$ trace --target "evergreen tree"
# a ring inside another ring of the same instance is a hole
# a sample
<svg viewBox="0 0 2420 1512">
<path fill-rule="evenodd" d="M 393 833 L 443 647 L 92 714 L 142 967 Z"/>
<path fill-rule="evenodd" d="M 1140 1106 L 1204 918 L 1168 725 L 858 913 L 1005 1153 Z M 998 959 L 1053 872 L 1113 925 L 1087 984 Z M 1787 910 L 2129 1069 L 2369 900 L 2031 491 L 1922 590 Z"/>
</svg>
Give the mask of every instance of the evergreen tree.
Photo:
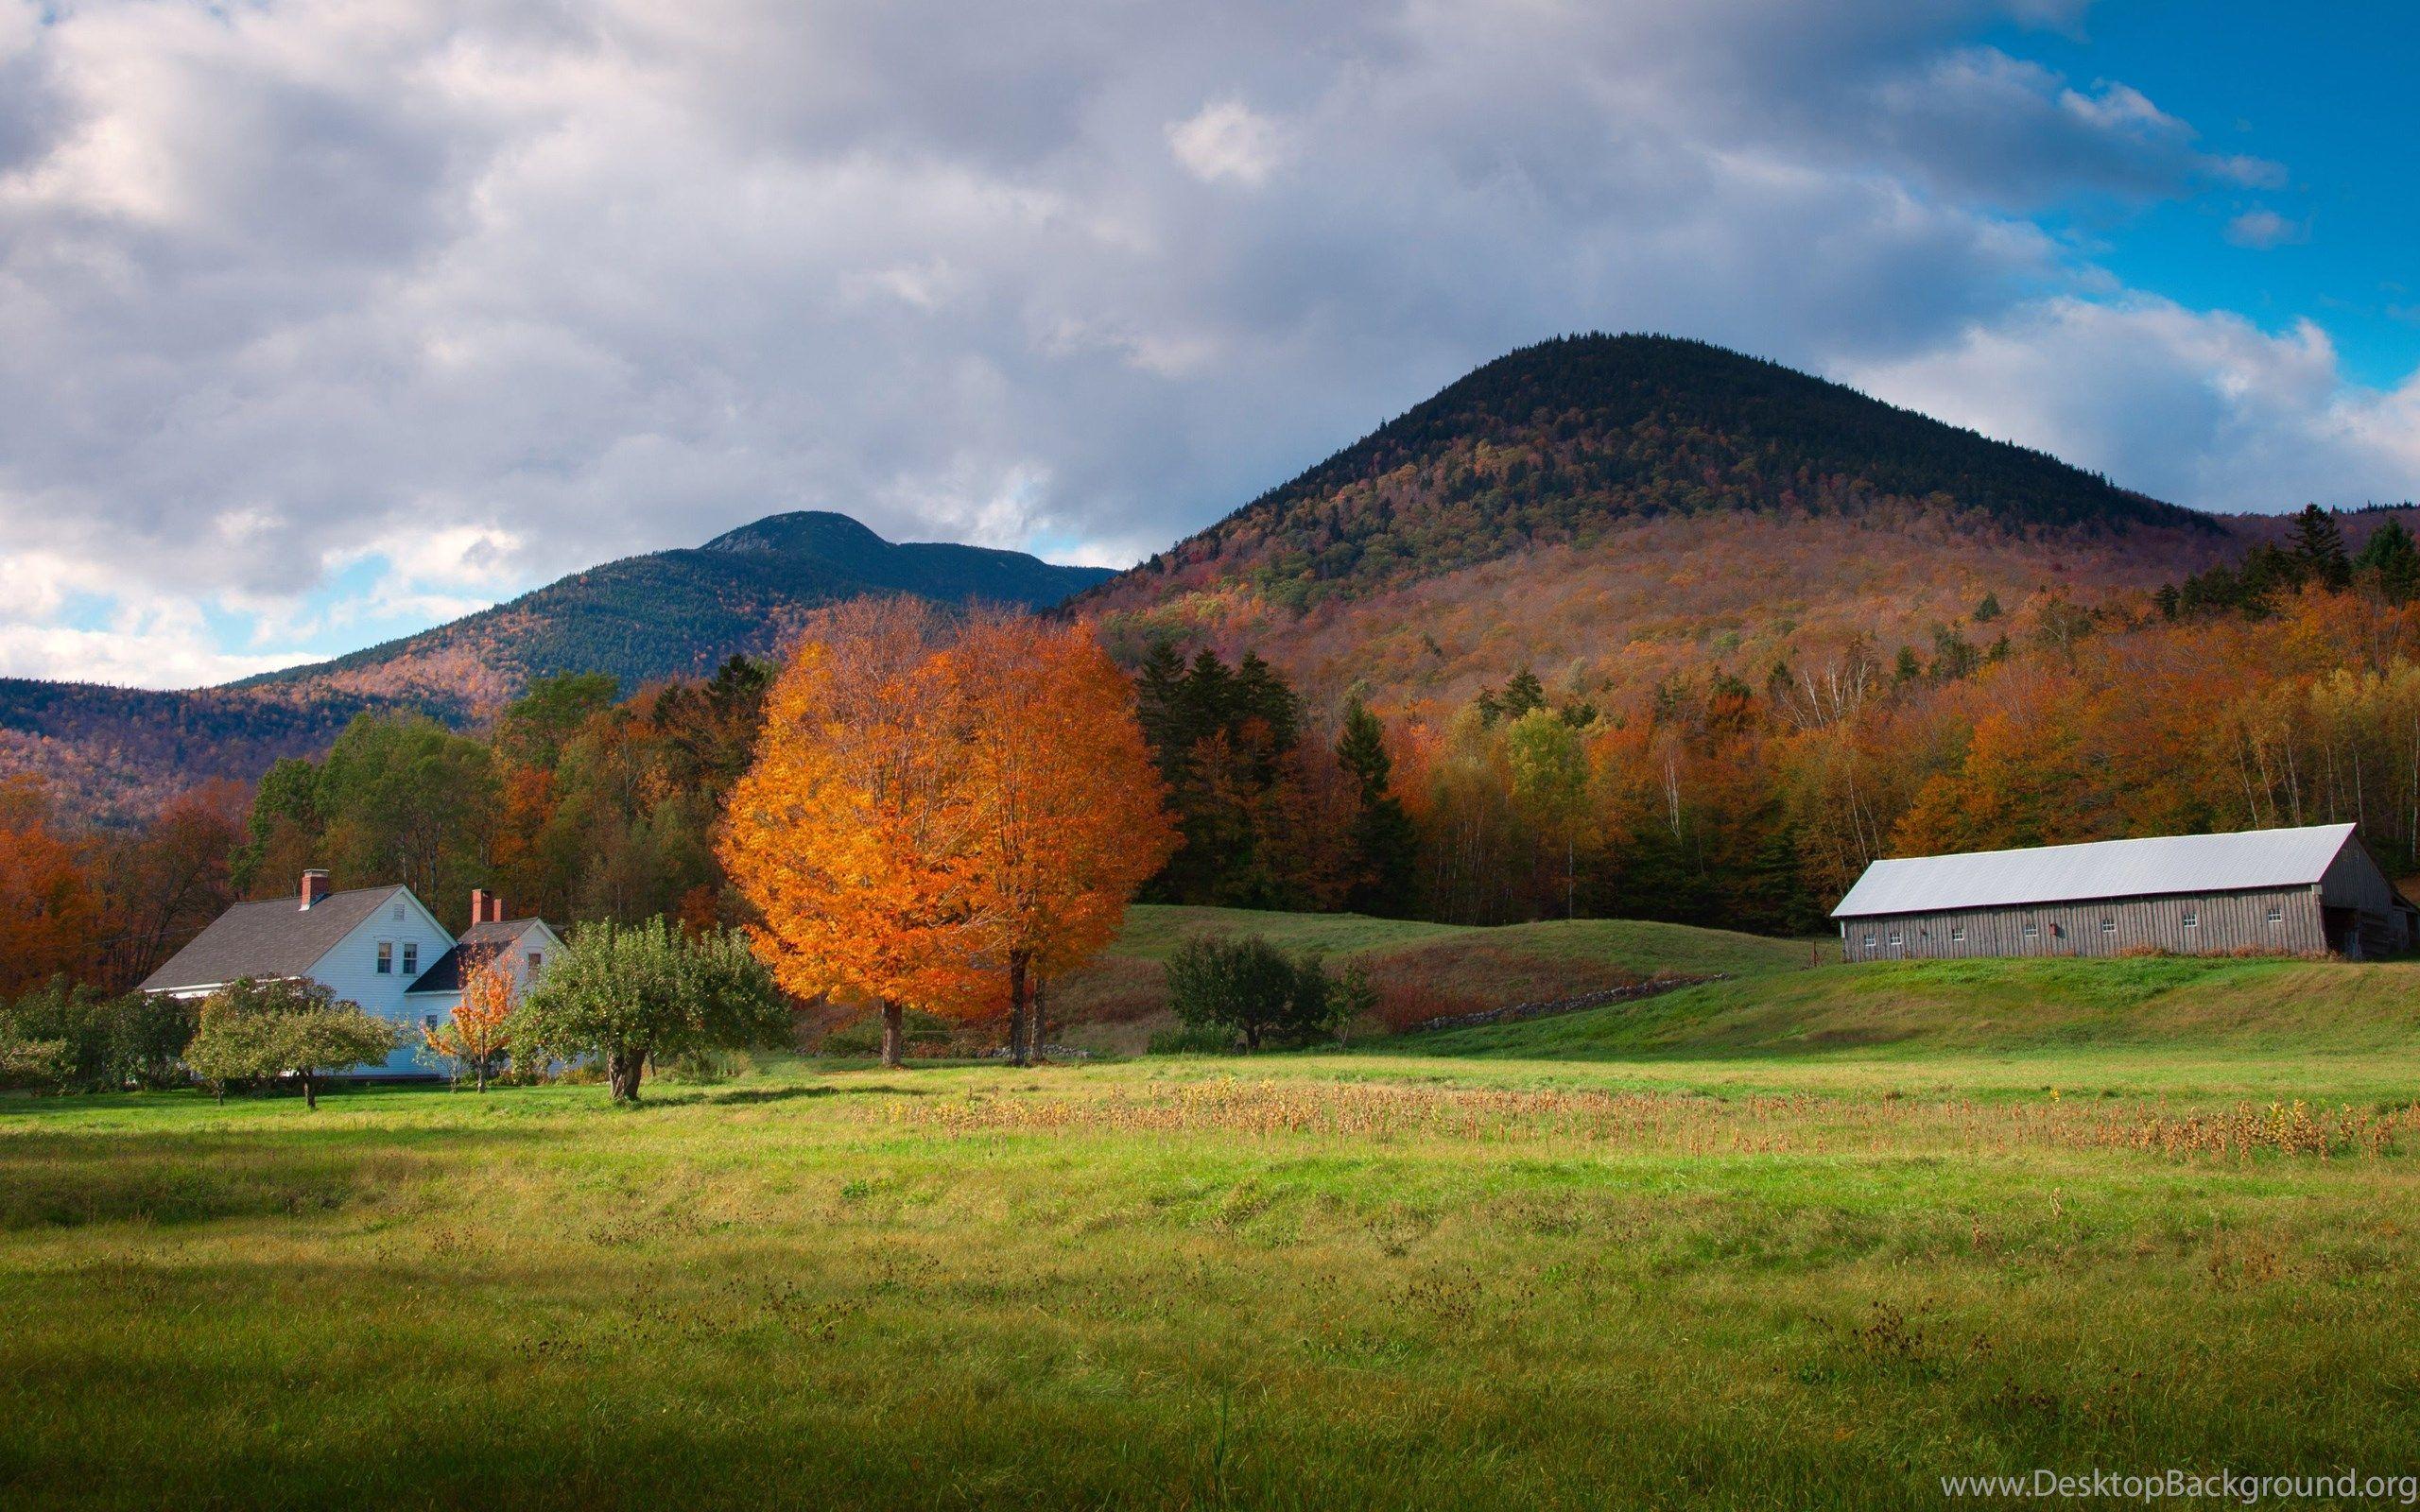
<svg viewBox="0 0 2420 1512">
<path fill-rule="evenodd" d="M 1175 783 L 1182 762 L 1184 743 L 1179 737 L 1186 679 L 1186 663 L 1170 640 L 1156 640 L 1144 659 L 1137 679 L 1137 714 L 1146 737 L 1160 761 L 1164 780 Z"/>
<path fill-rule="evenodd" d="M 1517 720 L 1530 712 L 1546 705 L 1546 696 L 1542 683 L 1530 669 L 1525 666 L 1515 673 L 1506 685 L 1500 699 L 1501 715 L 1507 720 Z"/>
<path fill-rule="evenodd" d="M 1974 612 L 1973 618 L 1978 624 L 1986 623 L 2000 617 L 2003 610 L 1995 592 L 1987 592 Z"/>
<path fill-rule="evenodd" d="M 2410 601 L 2420 589 L 2420 546 L 2399 519 L 2390 516 L 2369 536 L 2355 564 L 2360 570 L 2375 576 L 2381 593 L 2389 602 L 2399 606 Z"/>
<path fill-rule="evenodd" d="M 1346 902 L 1355 911 L 1384 916 L 1399 915 L 1409 907 L 1418 839 L 1412 821 L 1391 789 L 1392 759 L 1385 747 L 1381 723 L 1357 697 L 1348 704 L 1336 753 L 1340 765 L 1356 786 L 1358 804 L 1351 837 L 1355 857 L 1355 879 Z"/>
<path fill-rule="evenodd" d="M 2341 590 L 2350 585 L 2352 568 L 2334 512 L 2313 503 L 2306 506 L 2296 516 L 2293 534 L 2294 543 L 2292 554 L 2308 576 L 2331 589 Z"/>
</svg>

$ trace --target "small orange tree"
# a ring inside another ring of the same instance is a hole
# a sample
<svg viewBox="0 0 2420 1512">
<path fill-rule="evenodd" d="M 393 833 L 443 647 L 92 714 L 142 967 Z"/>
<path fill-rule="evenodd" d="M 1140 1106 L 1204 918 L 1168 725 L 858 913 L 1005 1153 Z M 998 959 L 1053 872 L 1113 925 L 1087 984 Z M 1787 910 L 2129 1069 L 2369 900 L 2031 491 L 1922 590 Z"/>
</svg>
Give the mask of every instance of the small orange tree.
<svg viewBox="0 0 2420 1512">
<path fill-rule="evenodd" d="M 950 685 L 936 658 L 944 626 L 928 604 L 903 598 L 856 600 L 810 618 L 769 694 L 754 763 L 732 791 L 718 849 L 733 882 L 759 914 L 751 939 L 782 986 L 794 994 L 875 1007 L 882 1014 L 884 1063 L 900 1064 L 906 1008 L 961 1017 L 979 1005 L 983 975 L 966 884 L 973 816 L 965 800 Z"/>
<path fill-rule="evenodd" d="M 509 968 L 498 959 L 482 959 L 470 966 L 465 974 L 460 998 L 446 1021 L 424 1030 L 429 1050 L 473 1069 L 476 1091 L 483 1092 L 491 1065 L 509 1049 L 508 1024 L 517 1002 L 517 985 Z"/>
<path fill-rule="evenodd" d="M 1171 855 L 1178 838 L 1163 804 L 1163 785 L 1136 717 L 1132 687 L 1101 647 L 1090 626 L 978 612 L 943 657 L 951 682 L 962 801 L 972 818 L 965 879 L 970 915 L 986 957 L 1006 971 L 1011 1051 L 1021 1066 L 1041 1049 L 1038 985 L 1080 964 L 1115 936 L 1132 893 Z"/>
</svg>

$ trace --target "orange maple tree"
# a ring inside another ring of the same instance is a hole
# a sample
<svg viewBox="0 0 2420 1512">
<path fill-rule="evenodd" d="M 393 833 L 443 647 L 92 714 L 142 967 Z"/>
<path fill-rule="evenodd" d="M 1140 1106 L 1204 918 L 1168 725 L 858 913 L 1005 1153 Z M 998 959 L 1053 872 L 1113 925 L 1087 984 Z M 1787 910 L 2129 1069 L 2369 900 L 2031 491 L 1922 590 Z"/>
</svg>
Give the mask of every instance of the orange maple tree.
<svg viewBox="0 0 2420 1512">
<path fill-rule="evenodd" d="M 732 881 L 759 914 L 751 935 L 759 954 L 787 991 L 880 1012 L 885 1063 L 900 1064 L 907 1008 L 962 1018 L 981 1010 L 985 976 L 967 888 L 973 815 L 964 799 L 948 679 L 939 675 L 938 651 L 945 627 L 934 610 L 919 601 L 860 599 L 820 613 L 807 623 L 769 698 L 754 762 L 731 793 L 719 850 Z"/>
<path fill-rule="evenodd" d="M 430 1050 L 472 1070 L 476 1090 L 483 1093 L 490 1067 L 509 1049 L 509 1022 L 518 999 L 517 984 L 509 967 L 499 959 L 490 958 L 471 963 L 464 974 L 460 998 L 446 1021 L 424 1030 Z"/>
<path fill-rule="evenodd" d="M 1006 971 L 1011 1051 L 1019 1064 L 1028 1064 L 1042 1040 L 1036 991 L 1042 982 L 1081 964 L 1115 936 L 1133 892 L 1168 859 L 1177 835 L 1163 805 L 1163 785 L 1136 718 L 1132 687 L 1099 644 L 1090 626 L 986 613 L 973 616 L 943 658 L 956 719 L 960 799 L 972 817 L 966 882 L 970 911 L 986 956 Z"/>
<path fill-rule="evenodd" d="M 101 913 L 96 891 L 78 848 L 50 828 L 48 795 L 39 782 L 28 776 L 0 776 L 0 998 L 13 997 L 60 972 L 73 972 L 83 967 L 94 953 Z"/>
</svg>

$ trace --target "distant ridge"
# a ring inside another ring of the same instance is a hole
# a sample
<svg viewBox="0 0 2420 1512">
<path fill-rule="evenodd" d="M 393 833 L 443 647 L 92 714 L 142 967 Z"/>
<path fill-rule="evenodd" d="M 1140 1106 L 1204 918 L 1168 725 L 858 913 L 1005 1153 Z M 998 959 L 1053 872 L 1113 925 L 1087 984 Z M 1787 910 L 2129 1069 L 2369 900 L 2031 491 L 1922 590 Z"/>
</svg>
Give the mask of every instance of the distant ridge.
<svg viewBox="0 0 2420 1512">
<path fill-rule="evenodd" d="M 990 601 L 1029 608 L 1046 608 L 1112 575 L 1106 569 L 1054 565 L 1022 553 L 947 543 L 891 543 L 846 514 L 799 510 L 765 518 L 717 536 L 705 544 L 621 558 L 570 576 L 508 602 L 423 632 L 322 662 L 257 676 L 234 686 L 266 687 L 429 668 L 434 676 L 409 679 L 425 692 L 443 694 L 460 686 L 459 667 L 466 659 L 487 675 L 480 689 L 492 698 L 536 678 L 566 672 L 607 672 L 630 688 L 667 676 L 702 674 L 734 652 L 766 653 L 804 609 L 870 592 L 906 593 L 947 602 Z"/>
<path fill-rule="evenodd" d="M 1042 609 L 1110 576 L 1105 569 L 1055 565 L 1020 553 L 945 543 L 891 543 L 846 514 L 804 510 L 768 517 L 724 533 L 702 545 L 627 558 L 575 574 L 484 611 L 333 660 L 258 676 L 223 687 L 169 692 L 0 678 L 0 773 L 29 770 L 49 778 L 69 813 L 108 820 L 131 817 L 205 779 L 255 777 L 278 757 L 320 749 L 362 711 L 409 708 L 458 723 L 512 696 L 533 679 L 566 672 L 610 672 L 629 690 L 666 677 L 706 673 L 734 653 L 765 654 L 812 608 L 866 593 L 903 593 L 955 604 L 977 600 Z"/>
</svg>

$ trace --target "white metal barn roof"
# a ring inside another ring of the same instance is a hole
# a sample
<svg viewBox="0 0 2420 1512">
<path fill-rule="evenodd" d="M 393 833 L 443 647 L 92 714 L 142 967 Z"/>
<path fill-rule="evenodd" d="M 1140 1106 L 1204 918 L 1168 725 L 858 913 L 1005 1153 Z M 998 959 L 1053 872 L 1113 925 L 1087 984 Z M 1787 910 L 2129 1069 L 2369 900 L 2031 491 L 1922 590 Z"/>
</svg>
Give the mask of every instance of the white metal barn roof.
<svg viewBox="0 0 2420 1512">
<path fill-rule="evenodd" d="M 2310 885 L 2318 883 L 2354 833 L 2355 825 L 2347 824 L 2085 843 L 2042 848 L 1875 861 L 1831 914 L 1843 918 Z"/>
</svg>

